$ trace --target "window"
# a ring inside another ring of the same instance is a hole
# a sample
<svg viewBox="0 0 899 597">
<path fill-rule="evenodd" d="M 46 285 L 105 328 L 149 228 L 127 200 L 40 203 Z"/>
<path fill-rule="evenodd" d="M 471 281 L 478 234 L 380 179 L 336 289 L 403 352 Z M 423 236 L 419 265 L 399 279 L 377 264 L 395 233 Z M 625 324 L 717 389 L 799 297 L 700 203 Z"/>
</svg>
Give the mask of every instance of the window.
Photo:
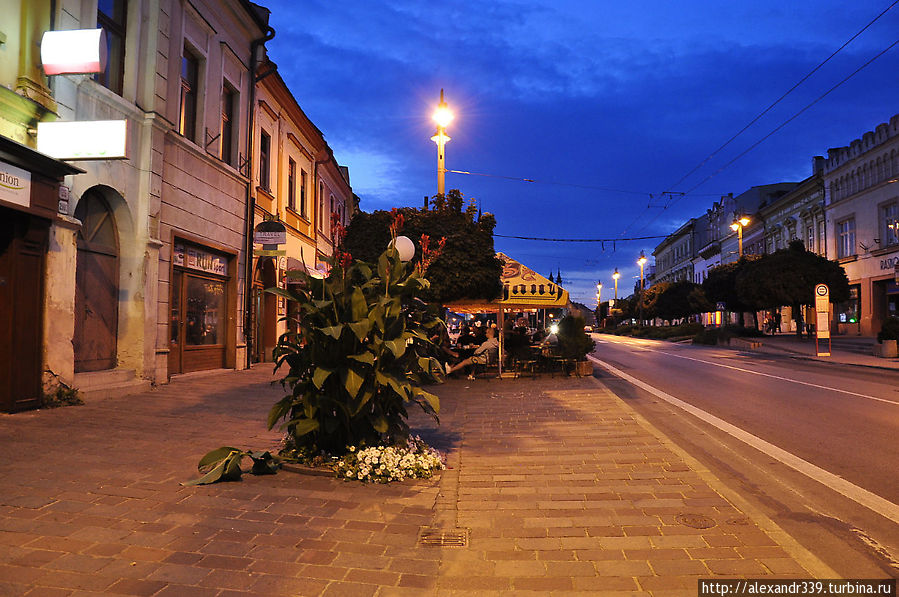
<svg viewBox="0 0 899 597">
<path fill-rule="evenodd" d="M 270 161 L 271 139 L 270 135 L 264 130 L 261 131 L 260 146 L 259 175 L 259 184 L 263 189 L 270 190 Z"/>
<path fill-rule="evenodd" d="M 126 0 L 98 0 L 97 26 L 105 30 L 107 50 L 107 59 L 104 71 L 96 74 L 95 78 L 99 83 L 117 94 L 121 95 L 123 90 L 126 22 L 127 5 Z"/>
<path fill-rule="evenodd" d="M 837 223 L 838 251 L 837 257 L 840 258 L 850 257 L 856 254 L 855 223 L 854 217 Z"/>
<path fill-rule="evenodd" d="M 817 254 L 824 256 L 826 252 L 825 239 L 825 221 L 822 219 L 817 221 L 816 225 L 817 229 Z"/>
<path fill-rule="evenodd" d="M 197 104 L 199 72 L 199 61 L 185 46 L 182 58 L 181 75 L 181 97 L 179 121 L 179 133 L 189 139 L 195 141 L 197 118 Z"/>
<path fill-rule="evenodd" d="M 324 209 L 324 186 L 322 182 L 320 182 L 319 187 L 319 199 L 317 221 L 317 225 L 319 230 L 323 230 L 323 217 L 322 217 Z"/>
<path fill-rule="evenodd" d="M 300 181 L 300 215 L 307 218 L 306 195 L 306 186 L 307 174 L 305 170 L 301 170 Z"/>
<path fill-rule="evenodd" d="M 805 246 L 806 250 L 810 252 L 815 252 L 815 230 L 813 225 L 808 225 L 806 231 L 806 237 Z"/>
<path fill-rule="evenodd" d="M 881 240 L 880 247 L 887 247 L 899 244 L 899 202 L 893 201 L 880 207 L 879 212 L 879 235 Z"/>
<path fill-rule="evenodd" d="M 236 93 L 234 89 L 224 81 L 223 83 L 221 105 L 221 159 L 227 163 L 233 165 L 234 145 L 234 133 L 235 127 L 234 116 L 236 101 Z"/>
<path fill-rule="evenodd" d="M 287 206 L 291 211 L 296 211 L 296 162 L 291 158 L 289 158 L 288 169 L 288 197 Z"/>
</svg>

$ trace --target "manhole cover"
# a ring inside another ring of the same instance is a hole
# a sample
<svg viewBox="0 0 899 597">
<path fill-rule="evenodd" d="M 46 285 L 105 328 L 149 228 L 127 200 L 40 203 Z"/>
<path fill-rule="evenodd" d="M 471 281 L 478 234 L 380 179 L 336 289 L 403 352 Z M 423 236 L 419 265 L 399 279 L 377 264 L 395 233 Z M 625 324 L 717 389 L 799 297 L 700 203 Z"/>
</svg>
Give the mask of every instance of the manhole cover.
<svg viewBox="0 0 899 597">
<path fill-rule="evenodd" d="M 451 529 L 429 528 L 423 528 L 420 533 L 419 537 L 418 544 L 422 546 L 433 547 L 466 547 L 468 542 L 468 529 Z"/>
<path fill-rule="evenodd" d="M 703 529 L 715 527 L 717 523 L 712 519 L 706 516 L 697 514 L 680 514 L 675 517 L 675 520 L 680 524 L 692 528 L 699 529 Z"/>
</svg>

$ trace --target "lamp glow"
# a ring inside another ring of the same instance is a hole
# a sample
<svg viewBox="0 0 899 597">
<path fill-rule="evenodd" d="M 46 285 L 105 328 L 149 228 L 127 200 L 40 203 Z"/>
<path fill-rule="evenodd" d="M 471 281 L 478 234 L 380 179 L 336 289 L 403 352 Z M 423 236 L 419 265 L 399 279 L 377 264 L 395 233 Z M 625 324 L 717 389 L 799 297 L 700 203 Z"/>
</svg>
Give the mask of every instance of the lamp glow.
<svg viewBox="0 0 899 597">
<path fill-rule="evenodd" d="M 450 111 L 446 105 L 440 105 L 434 113 L 433 116 L 434 121 L 439 127 L 444 128 L 448 126 L 454 119 L 454 114 Z"/>
</svg>

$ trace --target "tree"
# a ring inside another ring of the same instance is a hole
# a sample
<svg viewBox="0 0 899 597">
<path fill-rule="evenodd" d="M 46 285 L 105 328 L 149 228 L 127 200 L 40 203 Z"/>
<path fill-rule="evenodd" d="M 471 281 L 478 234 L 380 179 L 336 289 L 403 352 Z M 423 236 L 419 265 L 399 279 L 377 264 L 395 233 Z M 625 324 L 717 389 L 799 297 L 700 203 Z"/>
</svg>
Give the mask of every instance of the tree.
<svg viewBox="0 0 899 597">
<path fill-rule="evenodd" d="M 430 287 L 423 295 L 422 299 L 443 304 L 458 299 L 494 299 L 502 293 L 500 278 L 503 263 L 496 258 L 492 234 L 496 223 L 494 216 L 485 213 L 475 222 L 476 211 L 470 207 L 463 211 L 464 198 L 459 190 L 453 189 L 445 196 L 435 196 L 430 210 L 403 208 L 395 211 L 403 214 L 405 222 L 402 232 L 418 245 L 413 264 L 421 258 L 421 239 L 424 234 L 433 242 L 441 238 L 446 239 L 442 254 L 427 268 Z M 356 258 L 365 261 L 375 261 L 390 241 L 390 227 L 394 212 L 376 211 L 372 213 L 358 213 L 347 229 L 344 247 Z"/>
<path fill-rule="evenodd" d="M 744 326 L 743 313 L 755 310 L 753 305 L 746 303 L 744 297 L 737 291 L 736 284 L 737 275 L 747 263 L 758 258 L 754 256 L 743 256 L 736 262 L 720 265 L 710 270 L 707 277 L 702 284 L 702 288 L 708 300 L 712 303 L 724 303 L 729 311 L 740 313 L 739 326 Z"/>
<path fill-rule="evenodd" d="M 691 315 L 712 310 L 712 306 L 706 297 L 701 286 L 687 280 L 682 280 L 667 285 L 656 297 L 653 308 L 656 317 L 671 321 L 678 319 L 683 319 Z"/>
<path fill-rule="evenodd" d="M 752 305 L 756 309 L 770 309 L 788 305 L 797 313 L 801 305 L 811 304 L 814 300 L 814 289 L 817 284 L 823 283 L 829 285 L 831 302 L 842 302 L 849 299 L 849 282 L 844 270 L 839 264 L 806 250 L 801 241 L 793 241 L 787 249 L 780 250 L 749 263 L 736 274 L 735 289 L 745 303 Z"/>
</svg>

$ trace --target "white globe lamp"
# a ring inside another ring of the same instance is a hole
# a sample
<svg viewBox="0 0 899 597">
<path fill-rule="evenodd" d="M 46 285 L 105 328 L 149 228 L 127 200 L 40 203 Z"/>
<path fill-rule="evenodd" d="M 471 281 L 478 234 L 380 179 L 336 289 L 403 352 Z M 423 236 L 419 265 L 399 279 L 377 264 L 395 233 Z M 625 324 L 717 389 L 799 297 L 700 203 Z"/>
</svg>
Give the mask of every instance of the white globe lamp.
<svg viewBox="0 0 899 597">
<path fill-rule="evenodd" d="M 391 240 L 388 245 L 388 248 L 395 248 L 399 254 L 401 261 L 408 262 L 415 256 L 415 246 L 412 240 L 405 236 L 398 236 L 395 241 Z"/>
</svg>

